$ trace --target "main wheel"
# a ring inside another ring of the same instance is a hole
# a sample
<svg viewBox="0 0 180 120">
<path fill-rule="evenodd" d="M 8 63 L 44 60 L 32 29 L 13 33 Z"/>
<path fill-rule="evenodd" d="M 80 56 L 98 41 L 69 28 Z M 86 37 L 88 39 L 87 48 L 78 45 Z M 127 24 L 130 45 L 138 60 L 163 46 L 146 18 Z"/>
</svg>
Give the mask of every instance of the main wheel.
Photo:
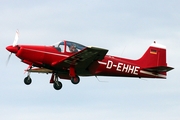
<svg viewBox="0 0 180 120">
<path fill-rule="evenodd" d="M 27 76 L 26 78 L 25 76 L 24 82 L 26 85 L 30 85 L 32 81 L 33 80 L 29 77 L 31 76 Z"/>
<path fill-rule="evenodd" d="M 80 81 L 80 79 L 77 75 L 76 77 L 72 77 L 71 80 L 72 83 L 74 84 L 78 84 Z"/>
<path fill-rule="evenodd" d="M 56 82 L 54 82 L 53 86 L 55 90 L 60 90 L 62 87 L 62 83 L 58 81 Z"/>
</svg>

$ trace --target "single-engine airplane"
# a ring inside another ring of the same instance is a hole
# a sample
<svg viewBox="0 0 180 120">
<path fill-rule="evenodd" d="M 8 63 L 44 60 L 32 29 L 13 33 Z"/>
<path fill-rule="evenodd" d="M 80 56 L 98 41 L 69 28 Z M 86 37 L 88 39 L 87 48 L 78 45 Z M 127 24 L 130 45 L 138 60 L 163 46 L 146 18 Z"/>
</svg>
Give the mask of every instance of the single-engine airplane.
<svg viewBox="0 0 180 120">
<path fill-rule="evenodd" d="M 52 74 L 50 81 L 53 85 L 54 89 L 59 90 L 62 88 L 62 83 L 58 79 L 58 78 L 70 80 L 73 84 L 79 84 L 80 80 L 79 76 L 113 76 L 126 77 L 149 78 L 161 78 L 165 79 L 168 71 L 172 70 L 173 68 L 167 66 L 166 59 L 166 47 L 155 42 L 151 45 L 140 59 L 135 60 L 124 58 L 108 55 L 106 55 L 109 50 L 101 48 L 93 47 L 89 47 L 73 42 L 65 40 L 54 45 L 49 46 L 21 45 L 17 45 L 18 37 L 18 31 L 16 31 L 15 39 L 13 45 L 7 46 L 6 49 L 11 53 L 8 58 L 8 62 L 12 53 L 14 53 L 17 57 L 21 59 L 21 61 L 29 65 L 28 69 L 26 70 L 28 74 L 26 78 L 25 76 L 24 83 L 27 85 L 31 84 L 32 80 L 30 76 L 30 72 L 43 73 L 48 73 Z"/>
</svg>

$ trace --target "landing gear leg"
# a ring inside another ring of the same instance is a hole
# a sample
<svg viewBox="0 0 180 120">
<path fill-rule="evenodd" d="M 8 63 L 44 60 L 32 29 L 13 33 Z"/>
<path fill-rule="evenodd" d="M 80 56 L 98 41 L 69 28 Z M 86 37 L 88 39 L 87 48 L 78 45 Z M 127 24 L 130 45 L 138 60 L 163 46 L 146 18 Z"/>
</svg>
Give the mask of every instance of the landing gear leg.
<svg viewBox="0 0 180 120">
<path fill-rule="evenodd" d="M 55 75 L 53 86 L 55 90 L 60 90 L 62 88 L 62 84 L 59 80 L 58 82 L 58 76 L 56 72 Z"/>
</svg>

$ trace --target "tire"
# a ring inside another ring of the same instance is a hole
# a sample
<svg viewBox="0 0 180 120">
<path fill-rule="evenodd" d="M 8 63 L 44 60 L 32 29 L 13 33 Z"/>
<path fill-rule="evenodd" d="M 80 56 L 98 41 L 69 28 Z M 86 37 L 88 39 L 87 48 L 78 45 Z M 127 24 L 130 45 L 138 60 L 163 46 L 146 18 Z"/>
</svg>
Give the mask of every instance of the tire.
<svg viewBox="0 0 180 120">
<path fill-rule="evenodd" d="M 58 83 L 56 82 L 54 82 L 53 86 L 55 90 L 60 90 L 62 87 L 62 83 L 58 81 Z"/>
<path fill-rule="evenodd" d="M 77 75 L 76 77 L 72 77 L 71 80 L 72 83 L 74 84 L 78 84 L 80 81 L 80 79 Z"/>
<path fill-rule="evenodd" d="M 28 77 L 25 77 L 24 82 L 26 85 L 30 85 L 32 82 L 32 78 L 31 80 L 30 76 L 26 76 Z"/>
</svg>

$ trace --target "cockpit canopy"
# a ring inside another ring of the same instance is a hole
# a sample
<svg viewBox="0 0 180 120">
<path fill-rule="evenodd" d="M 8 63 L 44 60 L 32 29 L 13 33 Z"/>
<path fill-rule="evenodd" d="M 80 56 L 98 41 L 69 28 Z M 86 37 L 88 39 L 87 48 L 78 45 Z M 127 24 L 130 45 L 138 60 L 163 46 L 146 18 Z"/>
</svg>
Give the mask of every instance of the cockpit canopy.
<svg viewBox="0 0 180 120">
<path fill-rule="evenodd" d="M 57 43 L 54 45 L 53 46 L 60 52 L 70 52 L 75 53 L 84 49 L 85 48 L 87 47 L 80 44 L 74 42 L 68 41 L 63 41 L 58 43 Z"/>
</svg>

